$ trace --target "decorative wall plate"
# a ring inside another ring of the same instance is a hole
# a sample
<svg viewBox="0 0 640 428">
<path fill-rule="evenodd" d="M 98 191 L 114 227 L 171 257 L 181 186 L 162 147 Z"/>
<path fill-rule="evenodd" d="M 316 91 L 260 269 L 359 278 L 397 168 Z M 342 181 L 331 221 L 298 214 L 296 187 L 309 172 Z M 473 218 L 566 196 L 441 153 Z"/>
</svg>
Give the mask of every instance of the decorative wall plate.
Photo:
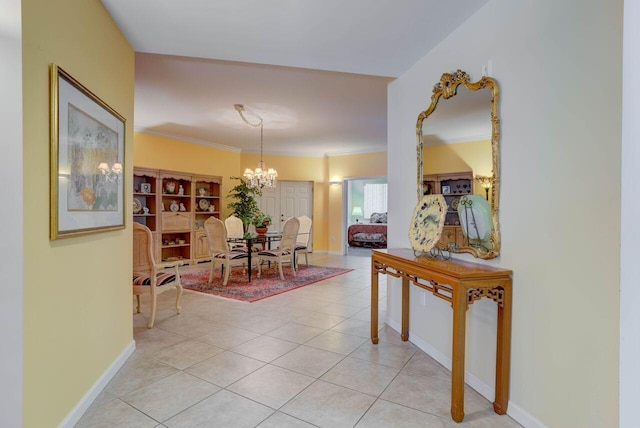
<svg viewBox="0 0 640 428">
<path fill-rule="evenodd" d="M 491 208 L 487 200 L 481 195 L 468 195 L 461 198 L 457 208 L 460 221 L 464 235 L 469 238 L 471 244 L 475 243 L 477 244 L 483 242 L 490 243 L 492 218 Z"/>
<path fill-rule="evenodd" d="M 206 199 L 200 199 L 198 203 L 199 206 L 202 211 L 207 211 L 210 205 L 209 201 Z"/>
<path fill-rule="evenodd" d="M 134 198 L 133 201 L 133 213 L 136 214 L 142 211 L 142 205 L 139 199 Z"/>
<path fill-rule="evenodd" d="M 409 237 L 413 251 L 425 252 L 429 252 L 439 240 L 444 226 L 447 209 L 447 205 L 445 199 L 442 195 L 425 195 L 419 201 L 414 210 L 409 229 Z"/>
</svg>

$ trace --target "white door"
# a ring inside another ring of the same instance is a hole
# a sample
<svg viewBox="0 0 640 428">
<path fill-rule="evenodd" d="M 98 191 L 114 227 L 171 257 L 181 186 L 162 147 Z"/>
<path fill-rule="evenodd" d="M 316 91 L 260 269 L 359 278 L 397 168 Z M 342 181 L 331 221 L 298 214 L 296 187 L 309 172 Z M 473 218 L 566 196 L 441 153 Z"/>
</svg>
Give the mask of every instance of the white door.
<svg viewBox="0 0 640 428">
<path fill-rule="evenodd" d="M 277 182 L 277 188 L 266 188 L 262 189 L 262 196 L 258 200 L 258 204 L 261 211 L 271 216 L 272 218 L 272 223 L 268 230 L 271 232 L 280 232 L 279 211 L 279 182 Z"/>
<path fill-rule="evenodd" d="M 271 216 L 273 220 L 272 224 L 269 230 L 273 232 L 281 232 L 283 223 L 286 219 L 293 216 L 297 217 L 305 215 L 312 219 L 312 202 L 313 198 L 312 191 L 312 182 L 304 181 L 278 181 L 276 188 L 265 188 L 261 197 L 258 201 L 261 210 Z"/>
</svg>

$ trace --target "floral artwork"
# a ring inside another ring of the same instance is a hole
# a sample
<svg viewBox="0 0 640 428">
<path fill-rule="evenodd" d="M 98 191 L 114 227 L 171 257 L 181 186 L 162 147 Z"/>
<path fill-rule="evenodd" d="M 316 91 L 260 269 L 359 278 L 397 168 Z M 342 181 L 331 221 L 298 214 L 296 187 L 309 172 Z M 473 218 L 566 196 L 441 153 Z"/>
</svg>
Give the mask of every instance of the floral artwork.
<svg viewBox="0 0 640 428">
<path fill-rule="evenodd" d="M 69 211 L 84 211 L 88 210 L 105 211 L 117 211 L 117 198 L 118 182 L 104 180 L 98 169 L 99 163 L 104 162 L 111 165 L 118 161 L 118 133 L 93 118 L 73 105 L 69 103 L 68 122 L 68 146 L 70 166 L 70 182 L 67 203 Z"/>
<path fill-rule="evenodd" d="M 50 240 L 125 228 L 124 186 L 125 119 L 88 89 L 55 64 L 51 64 L 50 107 L 51 146 L 50 161 Z"/>
</svg>

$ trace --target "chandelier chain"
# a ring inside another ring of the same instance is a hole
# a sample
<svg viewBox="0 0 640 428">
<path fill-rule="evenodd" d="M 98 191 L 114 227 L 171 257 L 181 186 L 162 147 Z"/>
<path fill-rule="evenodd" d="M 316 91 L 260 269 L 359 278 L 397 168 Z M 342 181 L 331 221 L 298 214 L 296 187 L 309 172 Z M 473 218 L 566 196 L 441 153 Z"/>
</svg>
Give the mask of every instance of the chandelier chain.
<svg viewBox="0 0 640 428">
<path fill-rule="evenodd" d="M 265 187 L 276 187 L 276 182 L 278 174 L 276 170 L 272 168 L 266 169 L 264 165 L 263 156 L 263 119 L 258 114 L 251 112 L 252 115 L 256 116 L 260 121 L 256 123 L 253 123 L 248 120 L 243 113 L 245 110 L 244 106 L 240 104 L 236 104 L 234 107 L 244 122 L 253 127 L 260 127 L 260 160 L 257 168 L 254 170 L 247 168 L 243 175 L 247 182 L 248 187 L 257 187 L 261 189 Z"/>
</svg>

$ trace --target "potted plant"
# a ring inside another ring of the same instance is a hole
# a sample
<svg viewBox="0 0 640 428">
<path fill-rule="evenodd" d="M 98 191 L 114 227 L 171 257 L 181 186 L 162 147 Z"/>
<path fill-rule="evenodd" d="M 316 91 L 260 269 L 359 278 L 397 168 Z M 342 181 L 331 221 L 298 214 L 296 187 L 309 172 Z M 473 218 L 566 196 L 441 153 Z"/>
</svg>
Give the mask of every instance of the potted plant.
<svg viewBox="0 0 640 428">
<path fill-rule="evenodd" d="M 252 224 L 256 227 L 256 233 L 262 235 L 266 233 L 272 221 L 271 215 L 266 214 L 261 211 L 259 211 L 252 220 Z"/>
<path fill-rule="evenodd" d="M 231 177 L 231 179 L 240 181 L 239 183 L 228 192 L 228 197 L 235 200 L 227 204 L 227 208 L 231 209 L 233 214 L 242 220 L 245 231 L 246 232 L 248 226 L 256 215 L 260 212 L 259 207 L 255 199 L 256 196 L 261 196 L 261 191 L 257 188 L 252 188 L 248 187 L 246 181 L 241 177 Z"/>
</svg>

